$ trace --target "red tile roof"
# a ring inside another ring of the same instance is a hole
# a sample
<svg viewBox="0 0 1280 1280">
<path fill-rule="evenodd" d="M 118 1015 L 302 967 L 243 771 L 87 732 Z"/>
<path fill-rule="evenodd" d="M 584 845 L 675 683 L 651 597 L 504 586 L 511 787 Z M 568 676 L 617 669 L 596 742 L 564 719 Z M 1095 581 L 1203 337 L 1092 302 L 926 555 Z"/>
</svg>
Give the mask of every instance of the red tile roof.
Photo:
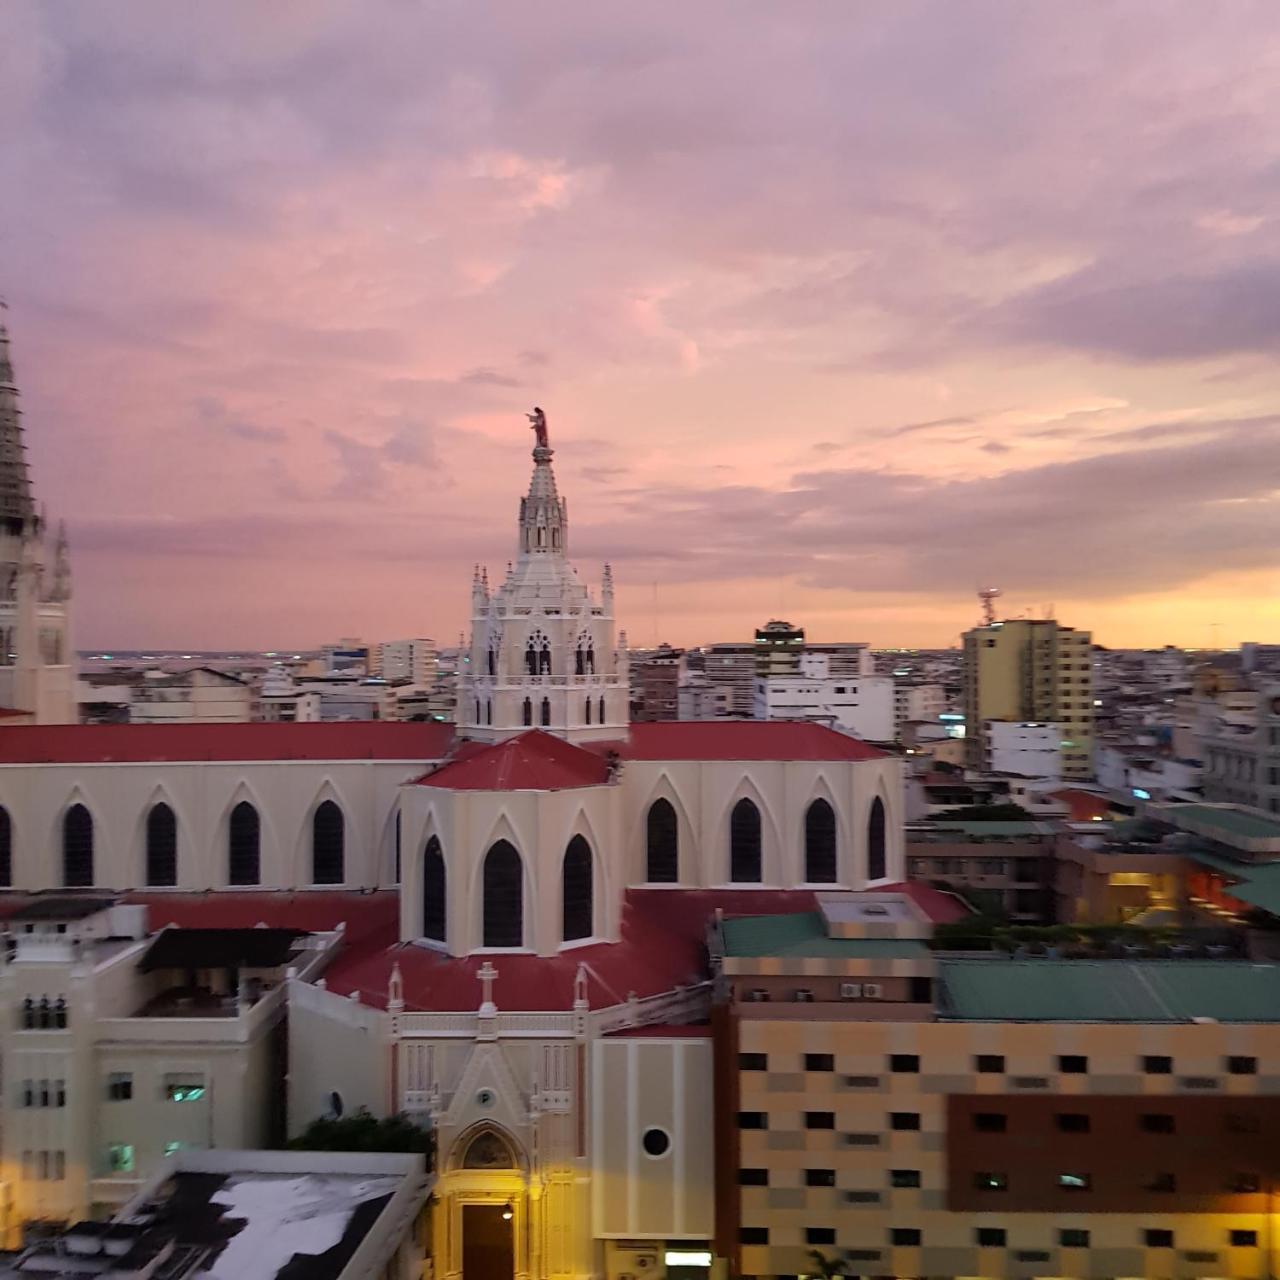
<svg viewBox="0 0 1280 1280">
<path fill-rule="evenodd" d="M 951 923 L 965 918 L 973 914 L 972 909 L 956 895 L 921 882 L 909 881 L 877 887 L 877 891 L 900 893 L 910 898 L 934 924 Z"/>
<path fill-rule="evenodd" d="M 636 760 L 766 760 L 789 761 L 856 761 L 885 758 L 889 753 L 864 741 L 814 723 L 795 721 L 740 721 L 724 720 L 632 723 L 628 742 L 611 744 L 624 758 Z"/>
<path fill-rule="evenodd" d="M 447 756 L 454 739 L 454 726 L 435 722 L 322 722 L 295 724 L 257 723 L 216 723 L 210 724 L 13 726 L 0 730 L 0 764 L 276 760 L 411 760 L 426 763 Z"/>
<path fill-rule="evenodd" d="M 502 791 L 519 790 L 546 791 L 600 785 L 608 780 L 609 768 L 602 754 L 587 750 L 539 729 L 532 729 L 496 744 L 462 750 L 443 766 L 418 780 L 421 785 L 458 790 Z"/>
</svg>

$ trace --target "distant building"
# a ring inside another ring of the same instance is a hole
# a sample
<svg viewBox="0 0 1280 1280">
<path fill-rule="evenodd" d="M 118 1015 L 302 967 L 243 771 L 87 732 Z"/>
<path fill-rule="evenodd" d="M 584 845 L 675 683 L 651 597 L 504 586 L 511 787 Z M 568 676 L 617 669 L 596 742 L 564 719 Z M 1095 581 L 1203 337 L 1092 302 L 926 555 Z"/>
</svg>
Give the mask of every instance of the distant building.
<svg viewBox="0 0 1280 1280">
<path fill-rule="evenodd" d="M 374 663 L 373 649 L 359 638 L 344 638 L 335 643 L 324 645 L 321 650 L 320 659 L 323 670 L 320 674 L 329 675 L 365 676 L 372 674 Z"/>
<path fill-rule="evenodd" d="M 693 672 L 685 674 L 678 687 L 678 718 L 683 721 L 723 718 L 729 715 L 731 692 L 727 686 L 713 683 L 703 672 Z"/>
<path fill-rule="evenodd" d="M 1090 633 L 1063 626 L 1052 619 L 1014 619 L 973 628 L 964 635 L 964 692 L 969 768 L 984 768 L 988 752 L 986 725 L 991 721 L 1050 722 L 1061 726 L 1062 777 L 1077 780 L 1091 777 L 1093 737 L 1092 655 Z"/>
<path fill-rule="evenodd" d="M 1220 722 L 1203 741 L 1201 751 L 1203 762 L 1203 790 L 1205 800 L 1247 805 L 1276 814 L 1280 813 L 1280 685 L 1273 685 L 1260 692 L 1253 727 Z"/>
<path fill-rule="evenodd" d="M 1062 778 L 1062 729 L 1060 725 L 1031 722 L 993 720 L 985 722 L 983 729 L 986 750 L 983 768 L 989 772 L 1016 774 L 1025 777 L 1056 781 Z"/>
<path fill-rule="evenodd" d="M 946 691 L 941 684 L 915 681 L 903 678 L 893 678 L 895 736 L 900 737 L 902 726 L 908 722 L 936 722 L 947 709 Z"/>
<path fill-rule="evenodd" d="M 787 621 L 771 620 L 755 632 L 755 675 L 760 676 L 788 676 L 798 673 L 800 656 L 805 648 L 805 632 Z"/>
<path fill-rule="evenodd" d="M 751 644 L 716 643 L 704 648 L 704 677 L 715 692 L 710 700 L 712 706 L 723 707 L 721 714 L 746 718 L 753 714 L 754 682 L 756 671 L 756 648 Z"/>
<path fill-rule="evenodd" d="M 663 643 L 657 649 L 633 653 L 630 666 L 632 690 L 632 720 L 645 722 L 675 720 L 680 719 L 679 700 L 679 688 L 683 651 Z"/>
<path fill-rule="evenodd" d="M 869 741 L 888 742 L 894 739 L 894 686 L 891 678 L 880 676 L 836 676 L 829 674 L 827 655 L 805 653 L 799 656 L 797 673 L 792 675 L 757 675 L 754 684 L 753 715 L 758 720 L 804 720 L 825 724 Z"/>
<path fill-rule="evenodd" d="M 431 684 L 436 675 L 438 655 L 434 640 L 418 638 L 381 643 L 373 650 L 371 674 L 390 682 L 408 682 L 425 687 Z"/>
<path fill-rule="evenodd" d="M 149 672 L 132 688 L 129 706 L 129 718 L 132 723 L 147 724 L 247 722 L 254 718 L 254 696 L 249 684 L 237 677 L 208 668 L 195 668 L 177 673 Z"/>
</svg>

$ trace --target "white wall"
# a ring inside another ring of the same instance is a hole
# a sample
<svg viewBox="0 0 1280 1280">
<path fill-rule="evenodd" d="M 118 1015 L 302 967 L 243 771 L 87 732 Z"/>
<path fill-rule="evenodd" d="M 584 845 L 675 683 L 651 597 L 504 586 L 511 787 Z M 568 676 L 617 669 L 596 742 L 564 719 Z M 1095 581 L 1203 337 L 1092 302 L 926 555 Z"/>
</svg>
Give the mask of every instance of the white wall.
<svg viewBox="0 0 1280 1280">
<path fill-rule="evenodd" d="M 988 721 L 986 727 L 988 756 L 987 765 L 991 771 L 1017 774 L 1027 777 L 1059 780 L 1062 776 L 1062 728 L 1058 724 Z"/>
<path fill-rule="evenodd" d="M 888 677 L 830 677 L 801 675 L 785 677 L 757 677 L 754 683 L 754 716 L 758 719 L 781 720 L 790 719 L 822 722 L 869 741 L 888 742 L 895 737 L 895 709 L 893 680 Z M 806 659 L 819 659 L 824 655 L 806 655 Z"/>
</svg>

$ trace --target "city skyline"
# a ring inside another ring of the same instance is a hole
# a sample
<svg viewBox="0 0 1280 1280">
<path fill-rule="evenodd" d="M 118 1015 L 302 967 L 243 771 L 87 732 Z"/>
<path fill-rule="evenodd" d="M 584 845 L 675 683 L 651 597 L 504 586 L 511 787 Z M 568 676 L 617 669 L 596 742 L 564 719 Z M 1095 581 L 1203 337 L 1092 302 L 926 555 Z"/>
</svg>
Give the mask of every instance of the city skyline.
<svg viewBox="0 0 1280 1280">
<path fill-rule="evenodd" d="M 1195 13 L 1137 4 L 1081 22 L 1070 9 L 809 6 L 802 17 L 758 5 L 708 5 L 679 19 L 564 4 L 546 13 L 227 6 L 203 16 L 138 2 L 121 9 L 14 4 L 0 64 L 0 95 L 11 131 L 0 165 L 11 198 L 0 211 L 4 288 L 36 493 L 71 529 L 78 647 L 245 647 L 424 634 L 450 645 L 469 625 L 467 584 L 477 557 L 502 578 L 532 441 L 522 414 L 543 404 L 570 513 L 569 551 L 589 579 L 613 562 L 620 620 L 634 645 L 744 639 L 768 616 L 792 618 L 817 639 L 942 648 L 977 620 L 976 588 L 1001 585 L 1009 614 L 1053 612 L 1108 646 L 1229 646 L 1280 628 L 1274 531 L 1280 510 L 1280 386 L 1267 358 L 1277 339 L 1274 110 L 1280 25 L 1270 8 L 1248 4 L 1208 31 Z"/>
</svg>

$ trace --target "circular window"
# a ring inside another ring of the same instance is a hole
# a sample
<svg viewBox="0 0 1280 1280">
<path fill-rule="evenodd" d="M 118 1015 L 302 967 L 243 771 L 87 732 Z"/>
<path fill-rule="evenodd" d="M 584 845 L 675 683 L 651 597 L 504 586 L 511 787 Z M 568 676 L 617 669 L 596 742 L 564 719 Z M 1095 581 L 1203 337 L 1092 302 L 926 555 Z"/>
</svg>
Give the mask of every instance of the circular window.
<svg viewBox="0 0 1280 1280">
<path fill-rule="evenodd" d="M 487 1108 L 492 1107 L 496 1099 L 494 1092 L 489 1089 L 485 1088 L 478 1091 L 476 1095 L 476 1099 L 477 1105 L 483 1108 Z"/>
<path fill-rule="evenodd" d="M 660 1128 L 652 1127 L 645 1130 L 642 1136 L 642 1147 L 647 1155 L 654 1158 L 659 1158 L 666 1155 L 670 1149 L 670 1138 L 667 1132 Z"/>
</svg>

